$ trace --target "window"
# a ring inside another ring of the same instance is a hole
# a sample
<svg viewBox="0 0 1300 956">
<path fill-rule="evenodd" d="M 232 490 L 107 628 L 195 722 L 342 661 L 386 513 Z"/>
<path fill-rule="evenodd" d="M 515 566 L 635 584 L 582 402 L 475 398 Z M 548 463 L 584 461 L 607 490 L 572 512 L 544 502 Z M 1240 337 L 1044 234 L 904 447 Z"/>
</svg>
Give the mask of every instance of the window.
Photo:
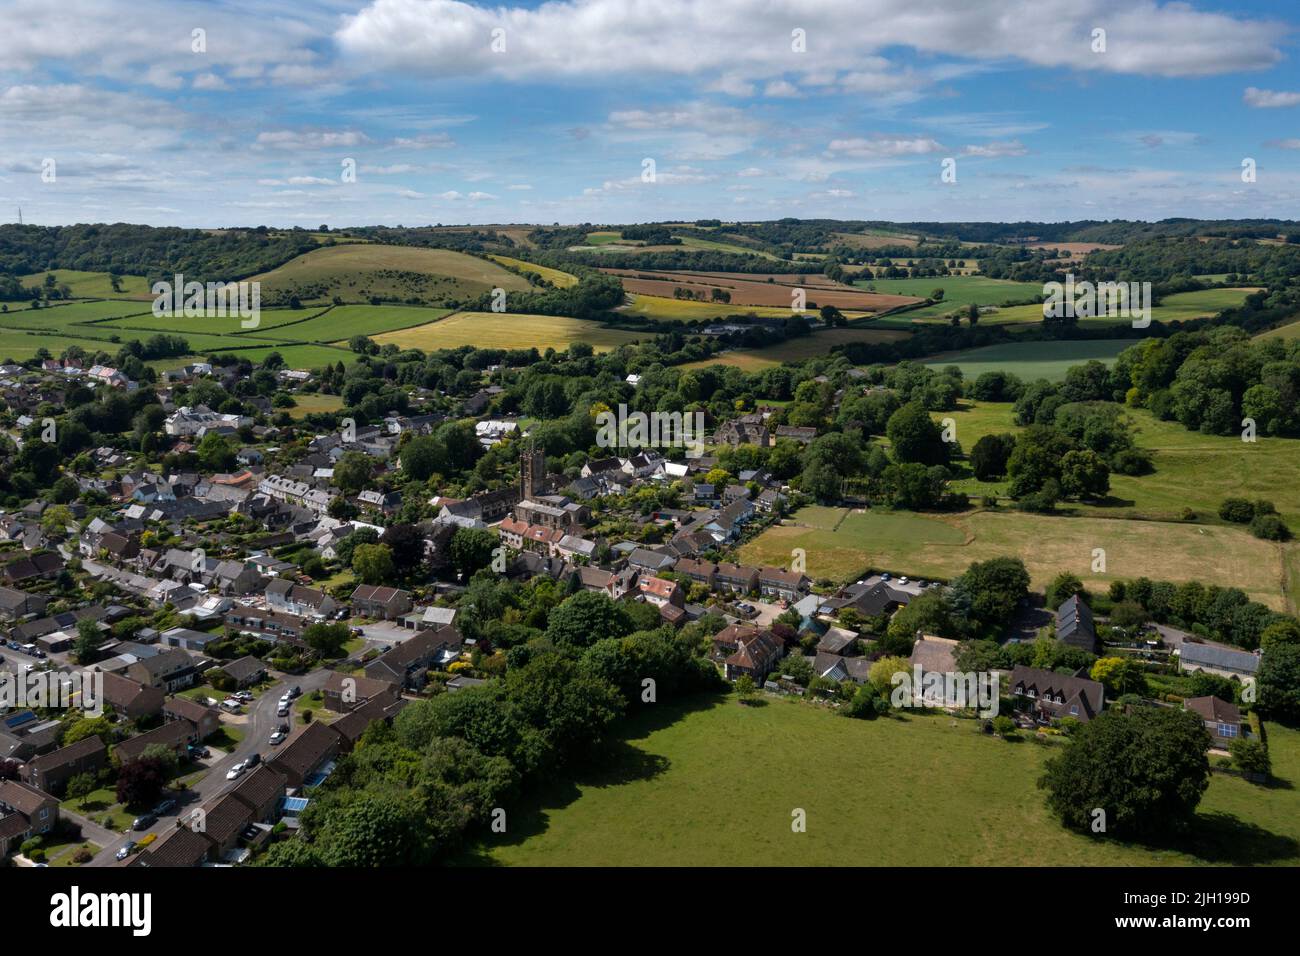
<svg viewBox="0 0 1300 956">
<path fill-rule="evenodd" d="M 1234 724 L 1224 723 L 1217 723 L 1217 735 L 1221 737 L 1225 737 L 1229 738 L 1238 736 L 1238 726 Z"/>
<path fill-rule="evenodd" d="M 1079 712 L 1077 705 L 1071 705 L 1070 710 L 1071 715 L 1077 716 Z"/>
</svg>

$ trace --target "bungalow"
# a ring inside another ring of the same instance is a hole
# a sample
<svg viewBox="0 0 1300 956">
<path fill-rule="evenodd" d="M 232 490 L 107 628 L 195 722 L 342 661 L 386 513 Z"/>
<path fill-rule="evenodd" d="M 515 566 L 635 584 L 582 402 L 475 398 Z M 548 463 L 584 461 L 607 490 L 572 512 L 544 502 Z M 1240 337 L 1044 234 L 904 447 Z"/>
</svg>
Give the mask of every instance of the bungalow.
<svg viewBox="0 0 1300 956">
<path fill-rule="evenodd" d="M 1183 703 L 1184 709 L 1199 715 L 1211 737 L 1212 745 L 1225 749 L 1234 741 L 1247 735 L 1240 710 L 1234 703 L 1226 702 L 1215 696 L 1204 696 L 1185 699 Z"/>
<path fill-rule="evenodd" d="M 331 672 L 322 689 L 324 704 L 326 709 L 336 713 L 347 713 L 379 695 L 391 694 L 395 686 L 391 681 L 359 675 L 348 675 L 337 672 Z"/>
<path fill-rule="evenodd" d="M 391 620 L 399 617 L 409 611 L 412 605 L 410 593 L 404 590 L 389 587 L 362 584 L 357 587 L 351 596 L 353 611 L 358 616 Z"/>
<path fill-rule="evenodd" d="M 84 773 L 95 775 L 104 767 L 107 759 L 107 749 L 99 736 L 91 735 L 70 745 L 33 759 L 22 768 L 21 775 L 25 782 L 38 789 L 51 794 L 62 793 L 71 778 Z"/>
<path fill-rule="evenodd" d="M 600 568 L 587 566 L 579 566 L 573 571 L 579 578 L 580 587 L 584 590 L 595 591 L 605 594 L 611 598 L 616 598 L 621 596 L 618 586 L 618 576 L 611 572 Z"/>
<path fill-rule="evenodd" d="M 366 676 L 376 680 L 385 681 L 406 689 L 417 690 L 425 685 L 427 671 L 455 659 L 462 645 L 462 639 L 458 630 L 452 626 L 435 630 L 421 631 L 386 652 L 365 665 L 364 670 Z"/>
<path fill-rule="evenodd" d="M 325 723 L 315 721 L 297 731 L 268 762 L 270 767 L 284 776 L 288 787 L 300 787 L 339 753 L 341 737 Z"/>
<path fill-rule="evenodd" d="M 818 651 L 813 658 L 813 671 L 816 676 L 838 682 L 849 680 L 859 684 L 866 683 L 872 662 L 862 657 L 848 657 L 824 651 Z"/>
<path fill-rule="evenodd" d="M 1258 670 L 1260 657 L 1257 652 L 1241 651 L 1214 644 L 1183 642 L 1179 651 L 1179 668 L 1181 672 L 1203 671 L 1237 679 L 1255 674 Z"/>
<path fill-rule="evenodd" d="M 627 559 L 628 565 L 644 572 L 654 573 L 672 569 L 675 563 L 675 559 L 666 553 L 638 547 L 629 554 Z"/>
<path fill-rule="evenodd" d="M 272 822 L 280 802 L 285 794 L 287 779 L 285 774 L 264 763 L 256 767 L 251 774 L 246 775 L 230 792 L 244 802 L 251 810 L 253 822 Z"/>
<path fill-rule="evenodd" d="M 1010 689 L 1037 721 L 1045 722 L 1070 716 L 1082 722 L 1088 722 L 1103 711 L 1106 691 L 1101 683 L 1079 676 L 1066 676 L 1050 671 L 1017 664 L 1012 673 Z"/>
<path fill-rule="evenodd" d="M 341 738 L 340 748 L 344 752 L 350 752 L 371 724 L 380 720 L 388 723 L 408 702 L 397 694 L 395 689 L 390 687 L 387 692 L 371 699 L 329 725 Z"/>
</svg>

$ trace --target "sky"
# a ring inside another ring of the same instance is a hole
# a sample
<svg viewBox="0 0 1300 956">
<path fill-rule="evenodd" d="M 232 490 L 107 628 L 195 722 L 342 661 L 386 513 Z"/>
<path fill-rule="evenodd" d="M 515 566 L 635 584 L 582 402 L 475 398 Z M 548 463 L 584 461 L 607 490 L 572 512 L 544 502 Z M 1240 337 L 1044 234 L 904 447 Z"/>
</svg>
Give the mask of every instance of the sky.
<svg viewBox="0 0 1300 956">
<path fill-rule="evenodd" d="M 1295 45 L 1300 8 L 1293 0 L 1167 3 L 1121 0 L 559 0 L 489 6 L 452 0 L 214 0 L 0 0 L 0 221 L 45 224 L 118 221 L 190 227 L 535 223 L 618 223 L 699 219 L 1063 220 L 1262 217 L 1300 218 L 1300 84 Z"/>
</svg>

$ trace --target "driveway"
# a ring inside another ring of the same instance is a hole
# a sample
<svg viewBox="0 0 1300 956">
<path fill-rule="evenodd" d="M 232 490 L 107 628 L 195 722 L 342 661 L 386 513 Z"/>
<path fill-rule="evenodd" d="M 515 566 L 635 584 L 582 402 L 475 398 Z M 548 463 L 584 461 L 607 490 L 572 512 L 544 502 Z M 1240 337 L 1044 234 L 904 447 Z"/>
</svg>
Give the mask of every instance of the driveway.
<svg viewBox="0 0 1300 956">
<path fill-rule="evenodd" d="M 166 816 L 148 830 L 123 834 L 110 834 L 101 827 L 97 829 L 112 838 L 87 866 L 119 866 L 113 855 L 128 840 L 139 841 L 146 833 L 156 833 L 160 837 L 175 827 L 178 816 L 185 817 L 192 809 L 236 785 L 238 781 L 226 781 L 226 774 L 236 763 L 240 763 L 255 752 L 261 753 L 264 759 L 276 749 L 268 745 L 268 740 L 275 727 L 281 723 L 288 723 L 292 729 L 295 723 L 295 716 L 291 708 L 290 716 L 282 718 L 276 716 L 280 696 L 291 686 L 297 685 L 305 695 L 323 687 L 331 672 L 323 667 L 304 675 L 284 677 L 266 689 L 253 703 L 242 726 L 244 737 L 235 748 L 224 756 L 213 760 L 207 773 L 184 791 L 176 795 L 179 804 L 176 814 Z"/>
</svg>

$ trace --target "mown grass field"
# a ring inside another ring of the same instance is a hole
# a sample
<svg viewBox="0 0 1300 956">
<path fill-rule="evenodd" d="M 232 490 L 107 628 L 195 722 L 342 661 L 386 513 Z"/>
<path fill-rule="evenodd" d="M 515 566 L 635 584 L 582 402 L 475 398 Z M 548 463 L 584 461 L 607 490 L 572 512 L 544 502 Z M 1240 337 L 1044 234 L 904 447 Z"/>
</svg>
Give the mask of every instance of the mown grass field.
<svg viewBox="0 0 1300 956">
<path fill-rule="evenodd" d="M 1287 341 L 1300 338 L 1300 316 L 1286 324 L 1259 334 L 1253 337 L 1257 340 L 1280 339 Z"/>
<path fill-rule="evenodd" d="M 345 244 L 312 250 L 277 268 L 251 278 L 262 283 L 262 298 L 267 302 L 273 294 L 298 294 L 303 301 L 322 302 L 336 296 L 349 303 L 368 303 L 371 296 L 406 298 L 413 296 L 433 303 L 452 298 L 463 300 L 499 287 L 509 291 L 525 291 L 530 287 L 524 278 L 484 258 L 447 250 L 377 244 Z"/>
<path fill-rule="evenodd" d="M 1297 864 L 1300 850 L 1300 733 L 1270 723 L 1267 728 L 1278 786 L 1260 787 L 1231 776 L 1213 775 L 1191 837 L 1169 847 L 1141 846 L 1066 830 L 1048 812 L 1035 782 L 1054 747 L 1009 742 L 977 733 L 975 722 L 923 714 L 869 721 L 847 720 L 813 704 L 775 699 L 747 708 L 729 697 L 712 703 L 664 704 L 629 722 L 630 734 L 611 765 L 536 794 L 510 816 L 506 834 L 485 836 L 461 861 L 487 865 L 566 866 L 943 866 Z M 792 832 L 792 810 L 806 813 L 806 833 Z"/>
<path fill-rule="evenodd" d="M 725 320 L 728 316 L 735 315 L 787 319 L 792 313 L 789 307 L 755 306 L 741 306 L 733 304 L 676 299 L 670 297 L 639 294 L 629 294 L 630 304 L 620 307 L 619 311 L 659 321 L 672 321 Z M 847 317 L 860 317 L 867 313 L 846 312 Z"/>
<path fill-rule="evenodd" d="M 1120 352 L 1137 343 L 1137 339 L 1109 339 L 1105 340 L 1076 340 L 1017 342 L 987 346 L 925 359 L 922 364 L 934 366 L 959 366 L 965 378 L 972 381 L 986 371 L 1003 371 L 1015 374 L 1027 382 L 1042 378 L 1052 381 L 1062 381 L 1070 367 L 1095 359 L 1111 365 Z"/>
<path fill-rule="evenodd" d="M 470 345 L 482 348 L 513 348 L 564 349 L 574 341 L 588 342 L 598 351 L 608 351 L 622 344 L 644 338 L 649 335 L 608 328 L 591 321 L 564 317 L 483 312 L 457 312 L 440 321 L 374 336 L 374 340 L 381 344 L 394 343 L 403 349 L 416 348 L 428 351 Z"/>
<path fill-rule="evenodd" d="M 1005 555 L 1022 559 L 1030 573 L 1033 587 L 1040 590 L 1061 571 L 1074 572 L 1092 589 L 1116 580 L 1142 576 L 1177 582 L 1191 581 L 1239 587 L 1253 598 L 1281 611 L 1288 605 L 1283 583 L 1287 573 L 1284 546 L 1256 539 L 1241 527 L 1064 515 L 1039 515 L 1007 510 L 930 514 L 867 509 L 850 511 L 834 531 L 804 523 L 800 511 L 741 547 L 741 560 L 747 564 L 788 566 L 794 548 L 805 550 L 809 576 L 845 583 L 871 568 L 923 578 L 951 579 L 963 573 L 971 563 Z M 1099 547 L 1106 552 L 1106 572 L 1092 572 L 1093 551 Z"/>
</svg>

